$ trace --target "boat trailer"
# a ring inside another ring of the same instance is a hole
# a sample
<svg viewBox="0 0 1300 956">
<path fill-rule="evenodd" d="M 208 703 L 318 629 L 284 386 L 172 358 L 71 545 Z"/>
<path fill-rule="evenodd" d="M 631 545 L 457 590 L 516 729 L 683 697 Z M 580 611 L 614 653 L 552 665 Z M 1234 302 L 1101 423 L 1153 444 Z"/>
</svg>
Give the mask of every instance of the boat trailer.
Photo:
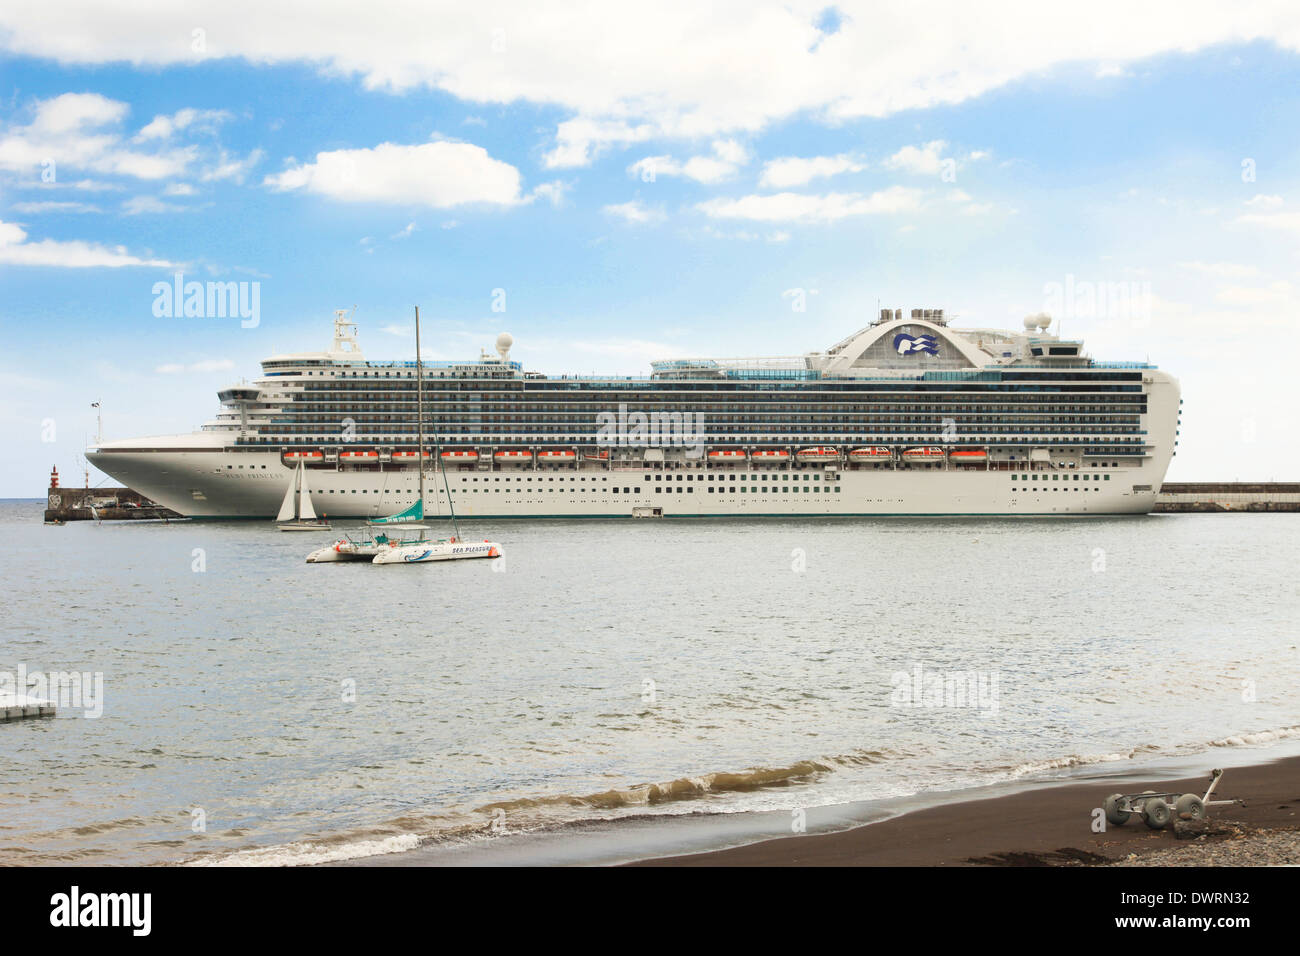
<svg viewBox="0 0 1300 956">
<path fill-rule="evenodd" d="M 1210 800 L 1212 795 L 1223 773 L 1223 769 L 1213 769 L 1209 786 L 1203 797 L 1192 793 L 1161 793 L 1149 791 L 1138 794 L 1112 794 L 1105 799 L 1103 807 L 1107 821 L 1113 825 L 1122 826 L 1135 814 L 1139 814 L 1148 827 L 1158 830 L 1168 826 L 1176 814 L 1179 819 L 1197 821 L 1207 819 L 1209 806 L 1235 804 L 1240 800 Z"/>
</svg>

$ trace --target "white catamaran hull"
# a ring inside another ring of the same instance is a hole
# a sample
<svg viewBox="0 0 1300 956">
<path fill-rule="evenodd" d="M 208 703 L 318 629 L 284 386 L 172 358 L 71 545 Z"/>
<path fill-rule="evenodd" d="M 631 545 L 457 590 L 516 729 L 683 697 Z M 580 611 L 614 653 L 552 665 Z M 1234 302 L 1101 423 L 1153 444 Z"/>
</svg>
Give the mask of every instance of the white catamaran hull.
<svg viewBox="0 0 1300 956">
<path fill-rule="evenodd" d="M 381 551 L 373 559 L 373 564 L 404 564 L 440 561 L 500 557 L 501 553 L 499 545 L 491 541 L 475 542 L 430 541 Z"/>
</svg>

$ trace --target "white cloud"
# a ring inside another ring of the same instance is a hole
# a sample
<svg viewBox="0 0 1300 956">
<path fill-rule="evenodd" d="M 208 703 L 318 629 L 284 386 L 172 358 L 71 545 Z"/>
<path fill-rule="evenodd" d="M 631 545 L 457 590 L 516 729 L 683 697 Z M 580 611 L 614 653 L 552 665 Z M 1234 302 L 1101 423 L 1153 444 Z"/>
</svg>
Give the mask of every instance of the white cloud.
<svg viewBox="0 0 1300 956">
<path fill-rule="evenodd" d="M 623 203 L 607 205 L 602 208 L 605 213 L 622 219 L 629 224 L 645 224 L 663 221 L 667 217 L 662 210 L 648 207 L 636 200 Z"/>
<path fill-rule="evenodd" d="M 129 110 L 127 104 L 95 94 L 68 93 L 34 103 L 32 121 L 28 125 L 11 124 L 0 137 L 0 168 L 18 172 L 50 171 L 57 180 L 61 168 L 84 169 L 142 179 L 160 179 L 180 174 L 196 156 L 193 147 L 167 149 L 161 152 L 145 153 L 130 149 L 124 141 L 118 128 Z"/>
<path fill-rule="evenodd" d="M 1187 261 L 1178 263 L 1179 268 L 1218 278 L 1250 278 L 1260 275 L 1260 270 L 1253 265 L 1224 262 Z"/>
<path fill-rule="evenodd" d="M 19 213 L 30 214 L 65 213 L 98 213 L 102 211 L 98 206 L 74 201 L 28 201 L 14 204 L 13 209 Z"/>
<path fill-rule="evenodd" d="M 676 161 L 671 155 L 645 157 L 628 167 L 629 174 L 639 177 L 644 181 L 651 182 L 661 176 L 670 177 L 685 177 L 707 185 L 724 181 L 734 176 L 740 167 L 748 162 L 749 155 L 745 147 L 733 140 L 718 140 L 713 143 L 713 156 L 694 156 L 683 162 Z"/>
<path fill-rule="evenodd" d="M 156 139 L 168 139 L 179 131 L 188 129 L 192 127 L 208 131 L 214 130 L 217 125 L 230 119 L 232 114 L 224 110 L 200 110 L 192 108 L 185 108 L 171 115 L 158 115 L 137 133 L 133 140 L 138 143 Z"/>
<path fill-rule="evenodd" d="M 436 141 L 417 145 L 382 143 L 374 148 L 348 149 L 317 153 L 314 162 L 300 164 L 265 179 L 266 184 L 281 191 L 304 190 L 342 201 L 411 204 L 440 208 L 476 203 L 510 206 L 527 201 L 521 194 L 521 177 L 515 166 L 492 158 L 482 147 L 467 143 Z"/>
<path fill-rule="evenodd" d="M 396 240 L 408 238 L 419 226 L 413 221 L 408 223 L 405 227 L 392 235 L 390 239 Z"/>
<path fill-rule="evenodd" d="M 472 104 L 526 102 L 560 108 L 572 117 L 560 124 L 546 161 L 549 166 L 585 165 L 603 149 L 662 136 L 692 138 L 755 130 L 795 114 L 830 122 L 956 104 L 1066 63 L 1104 64 L 1103 74 L 1162 53 L 1186 54 L 1218 45 L 1269 41 L 1292 52 L 1300 48 L 1300 8 L 1286 3 L 1236 4 L 1109 0 L 1071 6 L 1036 3 L 988 5 L 946 0 L 842 0 L 833 28 L 825 18 L 826 0 L 722 0 L 704 6 L 692 0 L 661 0 L 651 18 L 633 4 L 574 4 L 549 6 L 544 16 L 529 4 L 469 6 L 452 1 L 373 0 L 362 22 L 348 0 L 320 0 L 306 18 L 295 5 L 263 4 L 252 17 L 245 4 L 209 5 L 202 12 L 164 0 L 140 0 L 123 8 L 91 0 L 69 0 L 56 4 L 10 4 L 0 7 L 0 46 L 12 53 L 48 58 L 67 64 L 173 65 L 240 57 L 257 64 L 303 64 L 333 75 L 355 75 L 370 89 L 436 88 Z M 199 20 L 208 33 L 205 56 L 197 58 L 186 41 Z"/>
<path fill-rule="evenodd" d="M 172 183 L 165 187 L 163 191 L 165 195 L 174 196 L 192 196 L 196 194 L 197 190 L 192 185 L 185 183 Z"/>
<path fill-rule="evenodd" d="M 765 163 L 760 181 L 761 186 L 772 188 L 787 188 L 805 185 L 815 178 L 825 178 L 847 172 L 859 172 L 867 167 L 847 153 L 834 156 L 800 157 L 784 157 L 771 160 Z"/>
<path fill-rule="evenodd" d="M 719 198 L 696 204 L 696 208 L 712 218 L 749 220 L 774 222 L 783 221 L 830 222 L 853 216 L 901 213 L 919 208 L 922 193 L 918 190 L 895 186 L 868 195 L 857 193 L 802 194 L 789 192 L 767 195 L 750 195 L 735 199 Z"/>
<path fill-rule="evenodd" d="M 229 180 L 242 184 L 250 171 L 260 162 L 264 155 L 263 151 L 259 148 L 251 151 L 247 156 L 242 159 L 230 156 L 225 150 L 221 151 L 219 160 L 210 168 L 204 171 L 200 178 L 205 182 Z"/>
<path fill-rule="evenodd" d="M 17 224 L 0 221 L 0 263 L 23 266 L 47 266 L 77 268 L 145 266 L 167 268 L 175 267 L 174 263 L 158 259 L 143 259 L 130 254 L 121 245 L 111 248 L 79 240 L 62 241 L 49 239 L 32 242 L 27 241 L 27 232 Z"/>
<path fill-rule="evenodd" d="M 1244 214 L 1237 217 L 1235 223 L 1258 226 L 1268 229 L 1300 234 L 1300 210 L 1290 209 L 1283 209 L 1284 203 L 1281 196 L 1259 194 L 1244 204 L 1262 211 Z"/>
<path fill-rule="evenodd" d="M 181 205 L 165 202 L 153 196 L 142 195 L 132 197 L 122 203 L 122 211 L 128 215 L 157 214 L 186 211 L 187 207 Z"/>
<path fill-rule="evenodd" d="M 934 140 L 919 147 L 909 145 L 904 147 L 883 162 L 884 167 L 919 175 L 937 175 L 943 170 L 944 157 L 941 155 L 947 144 L 944 140 Z"/>
</svg>

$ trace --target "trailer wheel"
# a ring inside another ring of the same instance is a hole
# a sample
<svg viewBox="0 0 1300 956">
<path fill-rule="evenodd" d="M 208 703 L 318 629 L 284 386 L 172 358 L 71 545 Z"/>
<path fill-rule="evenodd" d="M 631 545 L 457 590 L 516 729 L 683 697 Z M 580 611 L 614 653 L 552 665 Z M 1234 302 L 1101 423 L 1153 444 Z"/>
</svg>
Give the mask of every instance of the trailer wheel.
<svg viewBox="0 0 1300 956">
<path fill-rule="evenodd" d="M 1142 811 L 1144 820 L 1148 827 L 1159 830 L 1167 826 L 1171 818 L 1171 807 L 1161 798 L 1155 797 L 1144 802 Z"/>
<path fill-rule="evenodd" d="M 1205 819 L 1206 815 L 1205 805 L 1201 798 L 1195 794 L 1187 793 L 1178 798 L 1175 807 L 1175 811 L 1180 819 L 1197 821 Z"/>
<path fill-rule="evenodd" d="M 1129 811 L 1121 809 L 1119 805 L 1123 794 L 1112 794 L 1106 798 L 1102 805 L 1107 821 L 1113 825 L 1121 826 L 1127 823 L 1133 814 Z"/>
</svg>

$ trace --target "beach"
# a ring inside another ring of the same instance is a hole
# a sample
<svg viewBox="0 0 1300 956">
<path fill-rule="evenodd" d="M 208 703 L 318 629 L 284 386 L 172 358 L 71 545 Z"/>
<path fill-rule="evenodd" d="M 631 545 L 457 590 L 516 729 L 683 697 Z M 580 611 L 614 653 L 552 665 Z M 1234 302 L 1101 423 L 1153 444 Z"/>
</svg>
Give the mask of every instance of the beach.
<svg viewBox="0 0 1300 956">
<path fill-rule="evenodd" d="M 841 832 L 784 837 L 716 851 L 644 860 L 632 865 L 667 866 L 921 866 L 1200 865 L 1300 865 L 1300 757 L 1293 756 L 1270 762 L 1227 769 L 1211 799 L 1239 799 L 1236 805 L 1210 807 L 1204 834 L 1176 833 L 1173 825 L 1159 832 L 1149 828 L 1136 816 L 1123 826 L 1106 825 L 1105 832 L 1093 832 L 1093 812 L 1111 792 L 1205 792 L 1210 774 L 1178 780 L 1126 777 L 1120 786 L 1114 780 L 1063 785 L 926 808 Z"/>
</svg>

